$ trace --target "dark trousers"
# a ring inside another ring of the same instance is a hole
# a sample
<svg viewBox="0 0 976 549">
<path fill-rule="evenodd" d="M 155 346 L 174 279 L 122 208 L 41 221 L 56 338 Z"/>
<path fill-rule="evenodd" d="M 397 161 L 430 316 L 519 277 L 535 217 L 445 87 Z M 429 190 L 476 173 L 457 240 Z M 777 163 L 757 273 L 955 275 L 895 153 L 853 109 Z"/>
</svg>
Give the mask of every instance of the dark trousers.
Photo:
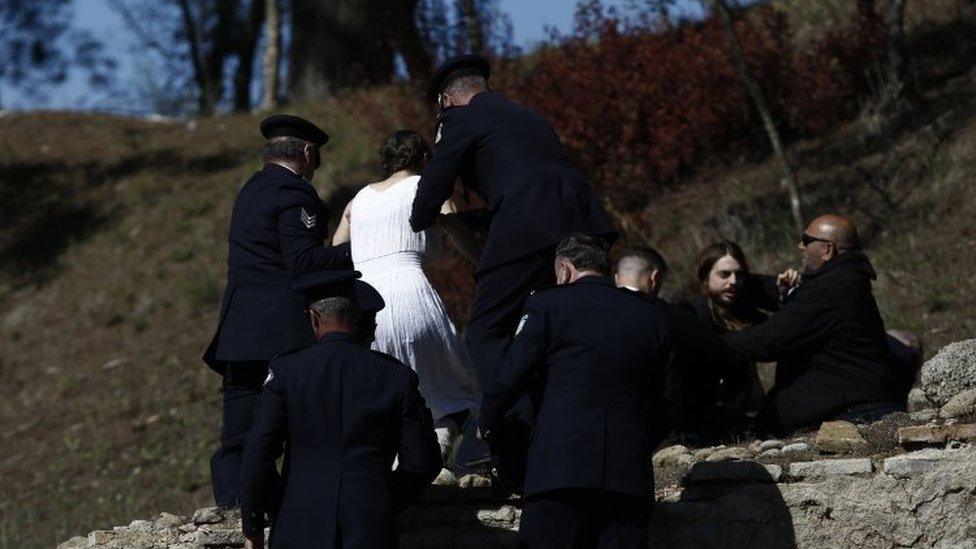
<svg viewBox="0 0 976 549">
<path fill-rule="evenodd" d="M 476 274 L 477 284 L 471 316 L 466 331 L 466 341 L 480 384 L 486 386 L 510 343 L 522 313 L 524 302 L 532 291 L 555 283 L 553 262 L 554 246 L 544 249 Z"/>
<path fill-rule="evenodd" d="M 554 246 L 476 274 L 477 285 L 472 312 L 465 337 L 482 391 L 492 383 L 492 377 L 511 341 L 522 314 L 524 302 L 532 291 L 555 283 L 553 266 Z M 523 397 L 503 425 L 495 429 L 496 436 L 490 446 L 493 465 L 500 489 L 521 494 L 532 415 L 532 410 L 527 397 Z"/>
<path fill-rule="evenodd" d="M 648 542 L 648 529 L 650 514 L 650 503 L 646 500 L 633 495 L 590 489 L 564 489 L 532 495 L 524 500 L 518 539 L 518 547 L 528 549 L 550 548 L 555 549 L 611 548 L 646 549 Z"/>
<path fill-rule="evenodd" d="M 256 406 L 268 371 L 268 362 L 264 361 L 227 363 L 223 379 L 223 411 L 220 446 L 211 459 L 212 484 L 215 501 L 218 506 L 228 508 L 239 506 L 241 487 L 241 469 L 245 440 L 252 423 Z"/>
</svg>

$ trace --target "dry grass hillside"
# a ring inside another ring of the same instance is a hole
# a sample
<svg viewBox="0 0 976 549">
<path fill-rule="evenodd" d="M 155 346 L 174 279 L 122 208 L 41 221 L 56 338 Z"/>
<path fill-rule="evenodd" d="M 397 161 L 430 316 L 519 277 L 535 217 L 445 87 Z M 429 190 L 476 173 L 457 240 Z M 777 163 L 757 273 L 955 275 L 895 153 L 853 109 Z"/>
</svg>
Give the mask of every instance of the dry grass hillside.
<svg viewBox="0 0 976 549">
<path fill-rule="evenodd" d="M 231 116 L 191 122 L 152 122 L 97 115 L 45 113 L 0 116 L 0 448 L 0 547 L 49 547 L 57 540 L 165 510 L 186 512 L 210 502 L 208 459 L 217 442 L 220 416 L 219 380 L 199 359 L 215 327 L 225 268 L 226 234 L 232 201 L 239 186 L 259 165 L 258 116 Z M 925 338 L 929 354 L 946 342 L 976 335 L 976 281 L 970 271 L 976 260 L 976 77 L 972 71 L 948 76 L 924 92 L 916 113 L 878 133 L 867 115 L 822 138 L 793 144 L 790 152 L 798 166 L 809 215 L 831 210 L 853 215 L 866 236 L 867 250 L 880 274 L 875 289 L 888 326 L 914 329 Z M 696 249 L 721 235 L 739 240 L 751 256 L 754 270 L 769 271 L 796 264 L 795 241 L 773 161 L 740 160 L 702 166 L 692 180 L 652 200 L 644 218 L 653 220 L 649 232 L 628 234 L 630 240 L 651 240 L 671 261 L 675 270 L 666 292 L 678 292 Z M 382 134 L 373 126 L 364 126 L 354 97 L 291 109 L 321 123 L 334 136 L 317 181 L 323 197 L 335 196 L 375 175 L 374 156 Z M 396 126 L 396 113 L 389 113 L 390 129 Z"/>
</svg>

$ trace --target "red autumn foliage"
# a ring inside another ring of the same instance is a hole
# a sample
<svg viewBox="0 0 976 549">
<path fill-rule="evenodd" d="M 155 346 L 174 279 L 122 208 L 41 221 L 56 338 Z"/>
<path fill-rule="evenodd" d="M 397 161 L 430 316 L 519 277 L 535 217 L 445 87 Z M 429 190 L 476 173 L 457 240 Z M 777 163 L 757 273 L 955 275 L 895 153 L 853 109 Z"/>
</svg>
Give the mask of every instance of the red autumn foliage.
<svg viewBox="0 0 976 549">
<path fill-rule="evenodd" d="M 654 190 L 675 182 L 699 160 L 717 153 L 750 147 L 767 147 L 759 116 L 746 89 L 732 63 L 729 43 L 720 21 L 716 19 L 664 29 L 613 19 L 592 8 L 584 13 L 575 33 L 538 53 L 534 63 L 512 94 L 519 100 L 543 112 L 552 122 L 573 159 L 621 212 L 640 210 Z M 849 117 L 859 106 L 858 96 L 868 90 L 869 69 L 883 57 L 884 28 L 876 15 L 865 7 L 850 28 L 825 34 L 810 51 L 795 51 L 784 16 L 768 6 L 759 6 L 735 16 L 735 27 L 749 65 L 786 137 L 820 133 Z"/>
<path fill-rule="evenodd" d="M 547 116 L 562 139 L 570 157 L 619 212 L 637 226 L 647 224 L 638 213 L 659 188 L 679 183 L 698 161 L 729 152 L 768 151 L 768 142 L 753 102 L 732 63 L 729 43 L 721 23 L 715 18 L 670 27 L 640 18 L 615 18 L 606 14 L 598 0 L 590 0 L 578 11 L 575 32 L 567 37 L 555 38 L 537 52 L 523 58 L 496 60 L 492 79 L 493 87 Z M 856 114 L 861 98 L 870 90 L 870 75 L 884 59 L 886 31 L 871 2 L 859 1 L 859 16 L 845 28 L 824 33 L 817 42 L 800 50 L 792 43 L 784 16 L 768 6 L 761 5 L 735 13 L 735 27 L 750 67 L 785 138 L 818 135 Z M 419 89 L 402 88 L 379 96 L 365 96 L 361 105 L 364 122 L 384 131 L 396 130 L 390 124 L 413 128 L 431 137 L 432 117 Z M 465 323 L 474 288 L 471 267 L 453 251 L 427 270 L 457 323 Z"/>
</svg>

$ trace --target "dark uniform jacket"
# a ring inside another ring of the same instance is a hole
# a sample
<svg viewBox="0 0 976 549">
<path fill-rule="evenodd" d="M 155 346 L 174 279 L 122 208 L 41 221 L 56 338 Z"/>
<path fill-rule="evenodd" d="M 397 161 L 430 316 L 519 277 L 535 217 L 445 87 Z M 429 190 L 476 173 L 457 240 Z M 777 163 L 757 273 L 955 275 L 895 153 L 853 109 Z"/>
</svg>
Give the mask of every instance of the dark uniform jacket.
<svg viewBox="0 0 976 549">
<path fill-rule="evenodd" d="M 440 453 L 429 410 L 419 392 L 417 374 L 396 359 L 360 346 L 349 334 L 331 333 L 309 348 L 273 359 L 248 439 L 243 462 L 242 516 L 244 533 L 250 535 L 263 529 L 263 513 L 278 514 L 269 541 L 274 548 L 389 548 L 396 544 L 396 513 L 428 486 L 441 469 Z M 276 458 L 281 455 L 286 446 L 283 468 L 284 490 L 280 509 L 273 509 L 277 489 L 272 473 Z M 391 470 L 395 455 L 399 457 L 397 470 Z"/>
<path fill-rule="evenodd" d="M 630 494 L 650 500 L 653 496 L 653 474 L 650 454 L 659 441 L 659 424 L 664 421 L 663 387 L 669 343 L 665 315 L 657 305 L 628 290 L 615 288 L 608 278 L 594 276 L 581 278 L 576 283 L 538 291 L 528 298 L 520 329 L 484 397 L 481 416 L 482 431 L 489 433 L 526 387 L 538 413 L 528 453 L 525 483 L 525 496 L 565 488 L 589 488 Z"/>
<path fill-rule="evenodd" d="M 511 102 L 496 93 L 483 92 L 474 96 L 469 105 L 447 109 L 440 117 L 437 141 L 432 159 L 424 169 L 412 210 L 411 225 L 416 232 L 433 224 L 444 201 L 451 196 L 456 178 L 460 175 L 464 185 L 473 190 L 488 203 L 492 218 L 485 246 L 477 268 L 479 272 L 553 245 L 575 231 L 610 237 L 617 235 L 613 224 L 595 196 L 590 186 L 566 158 L 561 143 L 548 121 L 536 112 Z"/>
<path fill-rule="evenodd" d="M 805 275 L 802 283 L 792 292 L 780 311 L 761 325 L 725 336 L 728 342 L 753 361 L 777 361 L 776 383 L 772 392 L 769 412 L 781 428 L 792 428 L 822 421 L 857 405 L 903 401 L 901 373 L 887 346 L 885 330 L 870 286 L 876 275 L 866 256 L 856 250 L 841 254 L 812 275 Z"/>
<path fill-rule="evenodd" d="M 225 361 L 267 361 L 279 353 L 310 345 L 315 341 L 308 320 L 304 313 L 304 298 L 290 287 L 298 276 L 319 270 L 352 268 L 348 244 L 332 247 L 324 245 L 327 218 L 324 206 L 312 184 L 288 169 L 274 164 L 267 164 L 243 186 L 234 204 L 229 234 L 228 277 L 217 330 L 204 356 L 208 365 L 220 372 Z"/>
</svg>

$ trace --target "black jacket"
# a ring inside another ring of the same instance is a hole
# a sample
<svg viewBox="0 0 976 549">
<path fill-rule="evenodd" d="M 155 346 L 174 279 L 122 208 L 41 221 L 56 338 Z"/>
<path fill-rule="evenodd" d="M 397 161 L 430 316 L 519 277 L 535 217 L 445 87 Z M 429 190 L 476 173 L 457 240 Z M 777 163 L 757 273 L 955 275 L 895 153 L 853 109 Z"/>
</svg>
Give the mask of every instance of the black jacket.
<svg viewBox="0 0 976 549">
<path fill-rule="evenodd" d="M 392 357 L 363 348 L 348 334 L 332 333 L 307 349 L 277 357 L 272 364 L 246 445 L 242 467 L 243 488 L 242 515 L 244 534 L 258 533 L 264 526 L 263 514 L 277 515 L 269 542 L 274 548 L 341 547 L 374 548 L 394 547 L 396 540 L 396 513 L 427 487 L 441 469 L 440 453 L 430 414 L 418 389 L 417 374 Z M 284 491 L 280 509 L 271 508 L 277 499 L 273 467 L 286 447 L 283 469 Z M 398 468 L 391 470 L 394 456 L 398 456 Z"/>
<path fill-rule="evenodd" d="M 617 231 L 588 184 L 566 158 L 562 145 L 548 121 L 536 112 L 511 102 L 496 93 L 482 92 L 473 97 L 469 105 L 446 110 L 439 118 L 438 138 L 431 161 L 424 169 L 412 210 L 411 225 L 416 232 L 425 229 L 434 222 L 444 201 L 451 196 L 456 179 L 460 176 L 464 185 L 472 189 L 488 203 L 492 218 L 485 246 L 477 268 L 479 272 L 553 245 L 574 231 L 614 238 Z"/>
<path fill-rule="evenodd" d="M 537 291 L 527 300 L 521 325 L 490 387 L 485 389 L 480 420 L 483 432 L 490 433 L 526 388 L 537 412 L 533 435 L 529 447 L 524 490 L 525 496 L 565 488 L 590 488 L 625 493 L 648 499 L 653 497 L 652 449 L 657 445 L 664 413 L 663 388 L 669 341 L 667 322 L 660 307 L 628 290 L 615 288 L 605 277 L 585 277 L 573 284 Z"/>
<path fill-rule="evenodd" d="M 290 287 L 297 277 L 317 270 L 348 269 L 352 267 L 348 243 L 334 247 L 324 245 L 327 217 L 323 203 L 310 183 L 282 166 L 268 164 L 250 178 L 240 191 L 234 205 L 230 224 L 227 281 L 217 330 L 203 357 L 210 367 L 222 373 L 224 361 L 267 361 L 279 353 L 311 345 L 314 341 L 309 322 L 304 313 L 304 298 Z"/>
<path fill-rule="evenodd" d="M 885 329 L 872 293 L 871 283 L 877 276 L 865 255 L 852 250 L 842 254 L 813 274 L 804 276 L 803 282 L 791 294 L 779 312 L 759 326 L 725 336 L 729 343 L 752 360 L 777 362 L 776 384 L 770 395 L 766 412 L 779 427 L 789 429 L 829 419 L 851 407 L 873 403 L 904 402 L 902 374 L 887 346 Z"/>
</svg>

